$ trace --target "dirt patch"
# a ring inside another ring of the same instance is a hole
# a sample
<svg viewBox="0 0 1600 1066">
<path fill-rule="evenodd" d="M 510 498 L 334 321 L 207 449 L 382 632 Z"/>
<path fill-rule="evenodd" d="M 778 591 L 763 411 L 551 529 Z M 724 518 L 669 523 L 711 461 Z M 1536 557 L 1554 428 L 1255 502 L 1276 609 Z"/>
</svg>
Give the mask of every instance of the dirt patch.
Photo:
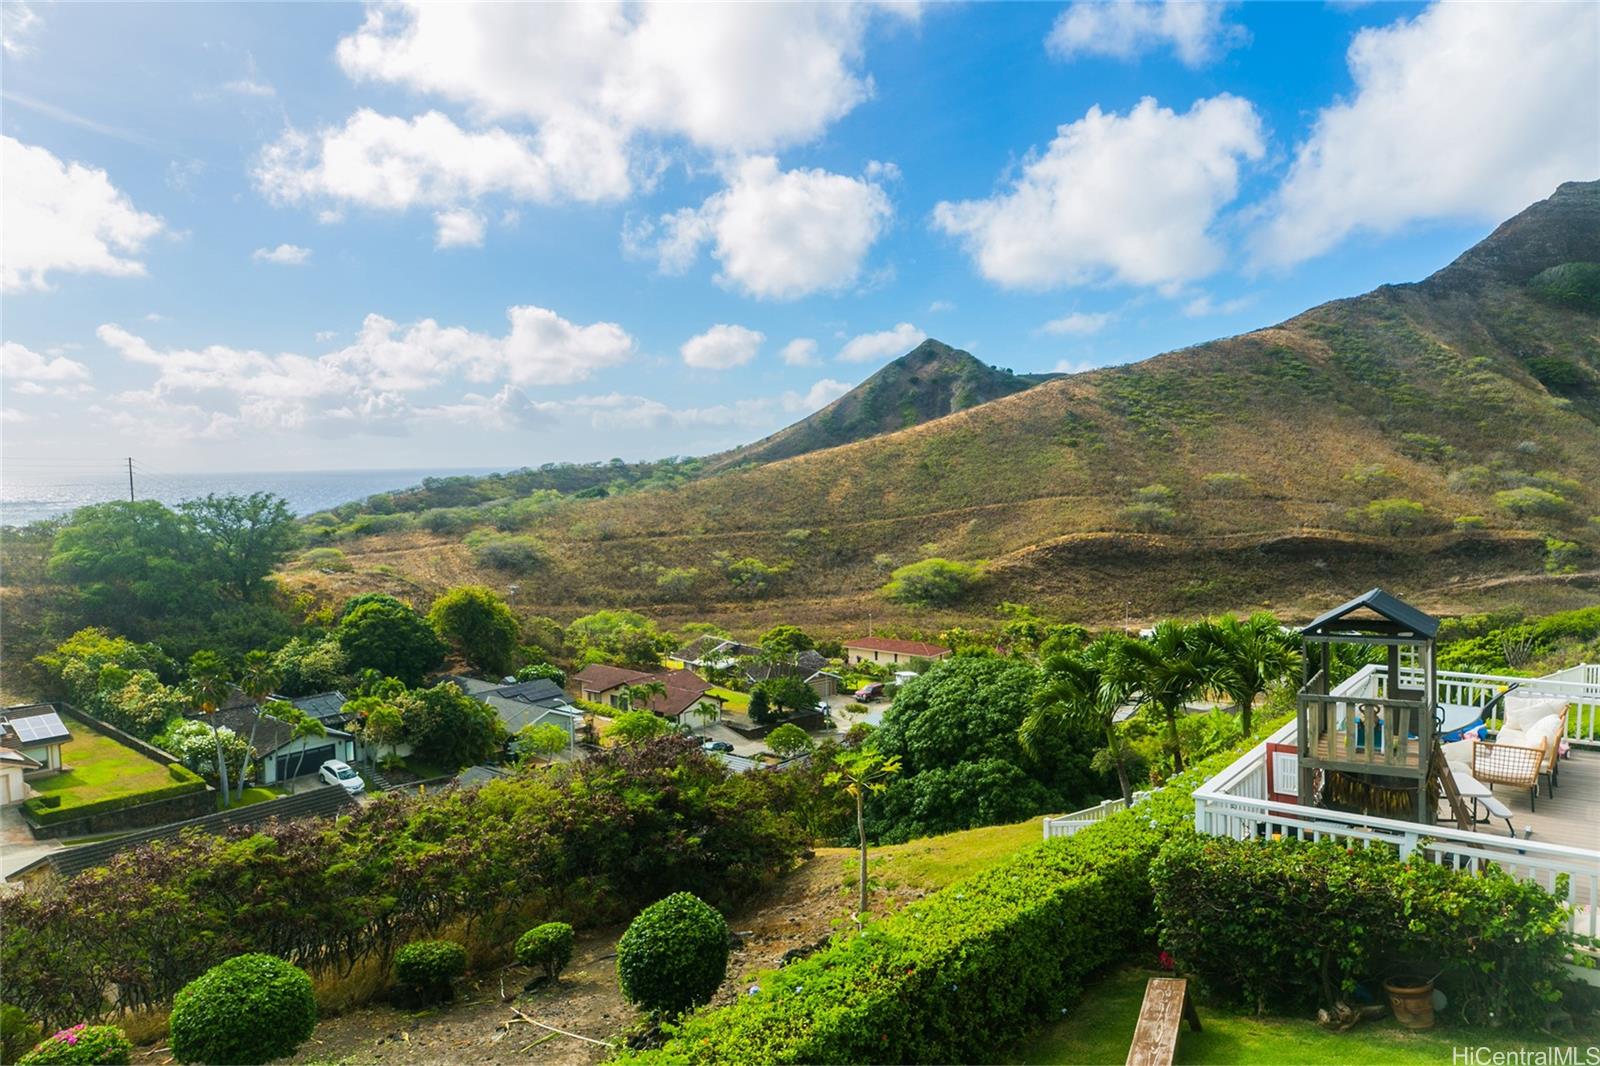
<svg viewBox="0 0 1600 1066">
<path fill-rule="evenodd" d="M 427 1011 L 406 1011 L 382 1003 L 361 1007 L 320 1022 L 311 1038 L 289 1062 L 354 1064 L 429 1063 L 538 1063 L 553 1066 L 588 1066 L 606 1059 L 609 1048 L 583 1040 L 616 1041 L 643 1027 L 643 1017 L 620 996 L 615 969 L 615 947 L 624 925 L 579 934 L 572 963 L 558 983 L 523 991 L 533 972 L 515 965 L 470 976 L 455 1002 Z M 780 967 L 786 954 L 807 955 L 852 921 L 853 895 L 847 887 L 849 849 L 827 848 L 816 851 L 761 898 L 728 918 L 741 943 L 730 955 L 729 976 L 712 1002 L 726 1005 L 745 993 L 760 971 Z M 874 889 L 872 909 L 879 914 L 925 894 L 924 888 L 897 885 Z M 173 1060 L 164 1046 L 137 1052 L 135 1063 L 166 1064 Z M 517 1018 L 516 1011 L 570 1035 L 555 1033 Z"/>
</svg>

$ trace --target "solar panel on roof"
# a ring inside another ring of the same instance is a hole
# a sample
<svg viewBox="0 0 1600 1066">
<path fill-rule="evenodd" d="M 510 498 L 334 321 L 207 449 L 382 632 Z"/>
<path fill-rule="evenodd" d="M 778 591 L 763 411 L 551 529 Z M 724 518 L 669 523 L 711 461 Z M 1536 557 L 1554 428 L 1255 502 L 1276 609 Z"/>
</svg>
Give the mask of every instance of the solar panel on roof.
<svg viewBox="0 0 1600 1066">
<path fill-rule="evenodd" d="M 46 738 L 62 736 L 68 732 L 55 712 L 50 712 L 27 717 L 10 719 L 8 723 L 17 735 L 20 742 L 31 742 Z"/>
</svg>

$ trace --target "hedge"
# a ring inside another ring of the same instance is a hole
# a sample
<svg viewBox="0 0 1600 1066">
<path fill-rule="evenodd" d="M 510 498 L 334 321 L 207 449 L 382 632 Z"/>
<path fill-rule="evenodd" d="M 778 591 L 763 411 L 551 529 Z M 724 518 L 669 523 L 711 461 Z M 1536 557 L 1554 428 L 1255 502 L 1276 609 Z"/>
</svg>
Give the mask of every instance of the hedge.
<svg viewBox="0 0 1600 1066">
<path fill-rule="evenodd" d="M 1431 862 L 1402 862 L 1387 848 L 1350 848 L 1344 842 L 1248 841 L 1194 836 L 1175 839 L 1164 848 L 1151 870 L 1161 946 L 1212 995 L 1260 1010 L 1311 1009 L 1352 993 L 1358 983 L 1402 975 L 1435 976 L 1458 1016 L 1476 1024 L 1541 1024 L 1560 995 L 1562 964 L 1572 947 L 1561 902 L 1537 884 L 1521 882 L 1492 866 L 1481 876 L 1468 876 Z"/>
<path fill-rule="evenodd" d="M 1252 738 L 1189 769 L 1136 808 L 1109 817 L 1075 835 L 1033 845 L 994 867 L 947 887 L 793 965 L 762 976 L 757 990 L 729 1007 L 699 1011 L 668 1030 L 673 1034 L 662 1048 L 627 1056 L 638 1062 L 734 1063 L 992 1061 L 996 1049 L 1067 1011 L 1086 977 L 1134 948 L 1149 928 L 1151 901 L 1149 868 L 1163 842 L 1175 833 L 1192 832 L 1192 790 L 1285 722 L 1282 716 L 1259 723 Z"/>
<path fill-rule="evenodd" d="M 238 955 L 211 968 L 177 993 L 169 1020 L 169 1035 L 173 1056 L 182 1063 L 259 1064 L 291 1055 L 312 1033 L 318 1017 L 311 979 L 305 971 L 277 957 L 260 953 Z"/>
<path fill-rule="evenodd" d="M 202 791 L 207 787 L 203 778 L 178 764 L 168 764 L 168 774 L 175 780 L 173 784 L 129 794 L 78 804 L 63 804 L 61 795 L 36 796 L 22 804 L 28 820 L 39 826 L 51 825 L 63 821 L 97 815 Z"/>
</svg>

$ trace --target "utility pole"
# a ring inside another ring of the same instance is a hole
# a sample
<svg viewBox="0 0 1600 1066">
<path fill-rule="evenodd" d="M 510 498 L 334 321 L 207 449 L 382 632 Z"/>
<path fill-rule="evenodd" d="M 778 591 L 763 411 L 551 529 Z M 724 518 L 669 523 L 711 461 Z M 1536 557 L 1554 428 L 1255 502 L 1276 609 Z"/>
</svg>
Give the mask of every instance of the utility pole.
<svg viewBox="0 0 1600 1066">
<path fill-rule="evenodd" d="M 130 502 L 134 502 L 133 458 L 127 457 L 128 482 L 129 486 L 129 498 Z"/>
</svg>

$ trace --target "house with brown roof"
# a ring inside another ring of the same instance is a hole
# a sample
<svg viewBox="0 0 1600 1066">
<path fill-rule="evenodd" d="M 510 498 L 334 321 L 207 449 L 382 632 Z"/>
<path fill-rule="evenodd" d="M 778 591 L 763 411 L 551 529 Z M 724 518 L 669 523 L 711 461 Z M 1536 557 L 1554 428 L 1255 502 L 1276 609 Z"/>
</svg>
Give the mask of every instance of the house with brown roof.
<svg viewBox="0 0 1600 1066">
<path fill-rule="evenodd" d="M 676 720 L 692 710 L 699 709 L 709 714 L 720 715 L 723 699 L 711 693 L 712 686 L 690 670 L 665 670 L 657 672 L 647 672 L 594 663 L 580 671 L 571 678 L 581 698 L 625 710 L 630 704 L 628 692 L 631 687 L 659 682 L 666 690 L 665 694 L 652 694 L 646 705 L 637 709 L 647 709 L 662 717 Z"/>
<path fill-rule="evenodd" d="M 867 637 L 848 641 L 843 644 L 846 662 L 852 664 L 867 662 L 891 666 L 909 663 L 916 659 L 937 660 L 951 655 L 951 649 L 931 643 L 875 637 Z"/>
</svg>

